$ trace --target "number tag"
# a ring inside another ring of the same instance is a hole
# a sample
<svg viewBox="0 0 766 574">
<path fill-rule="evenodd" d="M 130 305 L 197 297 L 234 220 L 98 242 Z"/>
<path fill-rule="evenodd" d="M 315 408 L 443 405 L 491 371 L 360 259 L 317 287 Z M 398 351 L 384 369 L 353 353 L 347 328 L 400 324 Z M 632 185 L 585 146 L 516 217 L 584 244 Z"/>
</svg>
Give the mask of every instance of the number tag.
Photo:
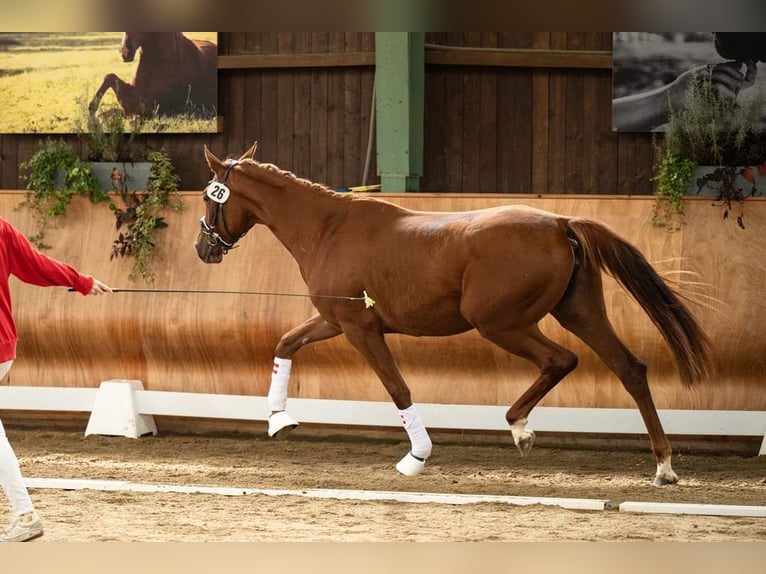
<svg viewBox="0 0 766 574">
<path fill-rule="evenodd" d="M 230 191 L 228 187 L 224 184 L 219 182 L 213 181 L 207 186 L 206 193 L 207 197 L 220 204 L 225 203 L 229 199 Z"/>
</svg>

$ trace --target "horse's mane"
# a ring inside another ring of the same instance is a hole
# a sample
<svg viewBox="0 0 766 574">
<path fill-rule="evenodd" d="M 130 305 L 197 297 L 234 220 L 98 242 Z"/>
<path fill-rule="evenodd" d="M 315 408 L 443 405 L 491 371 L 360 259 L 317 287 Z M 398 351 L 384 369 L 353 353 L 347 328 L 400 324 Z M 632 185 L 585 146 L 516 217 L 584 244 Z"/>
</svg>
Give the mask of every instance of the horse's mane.
<svg viewBox="0 0 766 574">
<path fill-rule="evenodd" d="M 285 187 L 289 185 L 293 185 L 305 188 L 313 192 L 322 193 L 328 196 L 342 198 L 351 197 L 351 195 L 339 193 L 324 185 L 299 177 L 288 171 L 284 170 L 273 164 L 269 163 L 262 163 L 252 159 L 246 159 L 239 162 L 245 165 L 251 166 L 256 169 L 248 171 L 248 174 L 256 179 L 273 186 L 278 187 Z"/>
<path fill-rule="evenodd" d="M 180 43 L 190 39 L 185 36 L 183 32 L 160 32 L 158 33 L 147 33 L 146 37 L 151 38 L 160 39 L 161 43 L 163 38 L 172 39 L 176 43 Z"/>
<path fill-rule="evenodd" d="M 144 51 L 147 45 L 151 45 L 151 47 L 157 50 L 161 54 L 174 53 L 176 57 L 181 57 L 183 53 L 183 49 L 189 45 L 196 46 L 193 41 L 181 32 L 161 32 L 157 33 L 147 33 L 144 37 L 142 44 Z"/>
</svg>

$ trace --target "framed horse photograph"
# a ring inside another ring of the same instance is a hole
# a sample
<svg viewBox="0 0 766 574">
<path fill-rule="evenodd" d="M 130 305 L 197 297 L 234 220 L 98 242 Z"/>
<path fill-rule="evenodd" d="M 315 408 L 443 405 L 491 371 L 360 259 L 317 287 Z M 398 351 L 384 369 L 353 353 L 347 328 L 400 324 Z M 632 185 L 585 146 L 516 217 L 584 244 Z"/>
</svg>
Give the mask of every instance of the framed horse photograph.
<svg viewBox="0 0 766 574">
<path fill-rule="evenodd" d="M 218 131 L 217 79 L 218 33 L 214 32 L 1 32 L 0 37 L 0 99 L 5 113 L 0 118 L 0 133 L 76 133 L 80 125 L 87 125 L 89 115 L 119 113 L 128 116 L 142 115 L 145 119 L 143 131 L 151 133 L 212 133 Z"/>
</svg>

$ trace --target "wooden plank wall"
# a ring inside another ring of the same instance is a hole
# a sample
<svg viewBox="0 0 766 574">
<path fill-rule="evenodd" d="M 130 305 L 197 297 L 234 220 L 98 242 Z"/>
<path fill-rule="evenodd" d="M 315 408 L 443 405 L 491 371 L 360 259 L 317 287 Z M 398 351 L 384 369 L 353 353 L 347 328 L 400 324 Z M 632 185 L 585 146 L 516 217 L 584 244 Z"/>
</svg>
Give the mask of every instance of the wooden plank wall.
<svg viewBox="0 0 766 574">
<path fill-rule="evenodd" d="M 430 33 L 426 39 L 433 44 L 475 49 L 469 62 L 484 62 L 488 65 L 428 65 L 426 81 L 426 165 L 422 189 L 455 192 L 506 193 L 651 194 L 652 147 L 650 137 L 615 133 L 611 129 L 611 70 L 610 65 L 611 33 Z M 641 157 L 622 158 L 620 149 L 626 146 Z M 434 61 L 427 49 L 426 62 Z M 541 52 L 518 53 L 524 50 L 537 50 Z M 559 56 L 571 54 L 571 61 Z M 435 46 L 428 44 L 432 54 Z"/>
<path fill-rule="evenodd" d="M 32 287 L 13 279 L 11 285 L 20 338 L 18 359 L 4 384 L 50 386 L 97 387 L 101 380 L 122 378 L 142 380 L 148 389 L 212 393 L 266 395 L 274 350 L 279 336 L 314 313 L 308 299 L 276 295 L 124 293 L 90 299 L 62 289 Z M 518 202 L 567 214 L 594 217 L 616 228 L 665 273 L 671 274 L 680 267 L 698 272 L 708 294 L 720 301 L 711 308 L 693 308 L 716 346 L 717 374 L 709 384 L 686 389 L 679 382 L 667 349 L 648 318 L 611 279 L 605 280 L 607 310 L 624 343 L 648 363 L 650 385 L 659 408 L 766 410 L 763 376 L 766 368 L 762 342 L 766 336 L 766 306 L 762 293 L 766 271 L 766 200 L 749 199 L 745 206 L 747 230 L 741 230 L 707 199 L 689 199 L 686 210 L 688 225 L 674 234 L 651 225 L 652 197 L 537 196 L 449 194 L 409 194 L 387 196 L 390 201 L 419 210 L 460 210 Z M 418 402 L 506 405 L 515 400 L 537 375 L 534 368 L 524 360 L 508 355 L 472 333 L 446 338 L 388 337 L 392 350 Z M 240 291 L 289 294 L 307 293 L 296 265 L 282 245 L 262 225 L 253 229 L 219 266 L 201 264 L 192 246 L 198 230 L 203 204 L 198 194 L 185 193 L 186 211 L 168 213 L 169 228 L 161 233 L 156 288 Z M 343 336 L 305 348 L 295 357 L 291 397 L 388 401 L 384 388 Z M 114 232 L 113 217 L 105 207 L 77 199 L 67 217 L 48 233 L 53 255 L 118 287 L 143 286 L 128 283 L 129 260 L 108 260 Z M 579 354 L 580 366 L 540 403 L 547 406 L 633 408 L 633 403 L 614 375 L 580 342 L 547 317 L 541 325 L 548 336 Z M 16 210 L 24 195 L 19 191 L 0 193 L 0 210 L 28 234 L 34 225 L 28 210 Z M 372 294 L 376 299 L 397 294 Z"/>
<path fill-rule="evenodd" d="M 653 148 L 650 134 L 617 134 L 611 130 L 611 32 L 485 32 L 477 33 L 427 33 L 424 172 L 420 191 L 462 193 L 650 194 Z M 185 190 L 201 189 L 209 178 L 202 154 L 202 145 L 209 145 L 218 155 L 238 154 L 258 139 L 260 159 L 334 188 L 362 184 L 369 131 L 374 78 L 374 34 L 357 32 L 223 32 L 219 34 L 219 108 L 223 130 L 216 134 L 175 134 L 146 137 L 147 146 L 167 148 L 177 166 Z M 0 189 L 24 189 L 17 165 L 33 154 L 41 135 L 0 134 Z M 373 152 L 368 183 L 377 183 L 375 156 Z"/>
</svg>

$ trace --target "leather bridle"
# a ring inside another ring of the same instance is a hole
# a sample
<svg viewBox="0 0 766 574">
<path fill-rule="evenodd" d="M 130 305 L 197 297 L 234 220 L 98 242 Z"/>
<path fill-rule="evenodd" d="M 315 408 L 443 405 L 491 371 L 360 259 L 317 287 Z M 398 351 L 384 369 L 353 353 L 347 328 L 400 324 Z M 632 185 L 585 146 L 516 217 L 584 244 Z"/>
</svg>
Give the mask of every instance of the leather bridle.
<svg viewBox="0 0 766 574">
<path fill-rule="evenodd" d="M 221 248 L 223 254 L 236 247 L 236 242 L 240 240 L 245 234 L 240 235 L 235 238 L 233 234 L 228 231 L 226 224 L 223 209 L 223 204 L 215 201 L 212 211 L 209 225 L 204 214 L 200 219 L 200 223 L 201 231 L 210 247 L 217 247 Z M 223 239 L 220 234 L 216 231 L 216 223 L 220 217 L 223 230 L 229 238 L 233 238 L 230 242 Z M 238 161 L 234 160 L 225 169 L 221 183 L 225 184 L 231 171 Z M 203 193 L 203 199 L 206 203 L 212 200 L 207 196 L 207 187 Z M 214 177 L 208 185 L 216 181 Z"/>
</svg>

